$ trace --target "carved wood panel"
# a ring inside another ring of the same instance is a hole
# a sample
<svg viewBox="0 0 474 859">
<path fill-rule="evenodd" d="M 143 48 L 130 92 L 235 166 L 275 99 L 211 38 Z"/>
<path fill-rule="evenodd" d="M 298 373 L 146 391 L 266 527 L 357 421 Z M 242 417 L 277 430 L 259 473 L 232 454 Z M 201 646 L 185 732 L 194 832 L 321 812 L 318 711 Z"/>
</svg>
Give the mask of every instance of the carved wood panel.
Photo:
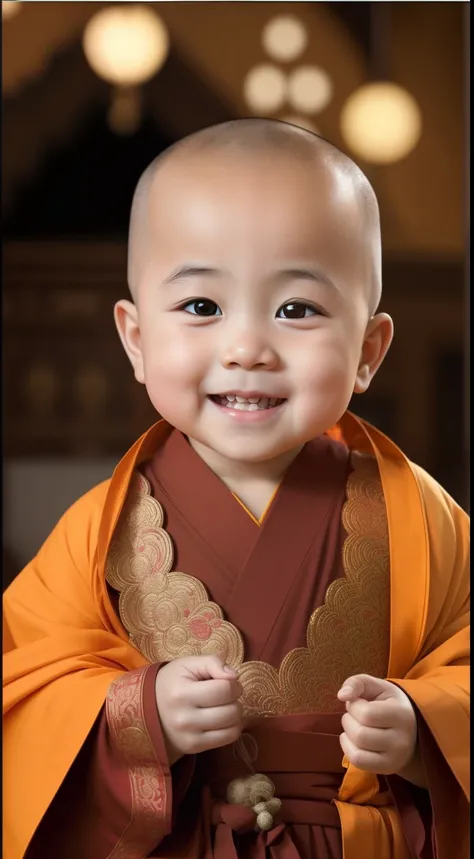
<svg viewBox="0 0 474 859">
<path fill-rule="evenodd" d="M 112 315 L 114 302 L 127 295 L 125 250 L 123 246 L 65 245 L 54 246 L 17 244 L 9 246 L 5 253 L 4 332 L 4 430 L 6 456 L 71 455 L 120 455 L 157 418 L 143 388 L 137 384 L 116 333 Z"/>
</svg>

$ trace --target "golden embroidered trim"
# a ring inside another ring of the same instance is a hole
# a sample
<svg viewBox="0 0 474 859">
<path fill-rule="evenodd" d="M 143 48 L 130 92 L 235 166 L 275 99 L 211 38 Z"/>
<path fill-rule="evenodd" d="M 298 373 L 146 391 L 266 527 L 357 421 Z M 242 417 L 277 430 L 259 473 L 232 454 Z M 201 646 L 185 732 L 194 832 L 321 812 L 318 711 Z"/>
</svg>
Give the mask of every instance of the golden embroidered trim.
<svg viewBox="0 0 474 859">
<path fill-rule="evenodd" d="M 347 499 L 343 508 L 342 521 L 347 534 L 343 549 L 343 564 L 345 576 L 332 582 L 326 591 L 325 603 L 313 612 L 307 628 L 307 646 L 293 650 L 284 658 L 279 670 L 263 662 L 249 662 L 242 664 L 240 680 L 244 689 L 245 712 L 247 716 L 292 714 L 307 712 L 329 713 L 341 710 L 337 692 L 346 678 L 361 672 L 381 677 L 386 676 L 389 644 L 389 565 L 388 528 L 383 494 L 376 463 L 371 457 L 354 454 L 352 460 L 354 470 L 347 481 Z"/>
<path fill-rule="evenodd" d="M 149 736 L 143 716 L 142 694 L 145 672 L 142 668 L 119 677 L 111 686 L 106 701 L 107 721 L 112 734 L 128 765 L 132 804 L 131 820 L 118 843 L 109 855 L 107 859 L 144 859 L 159 842 L 163 836 L 166 808 L 166 789 L 165 778 L 160 769 L 152 742 Z"/>
<path fill-rule="evenodd" d="M 119 611 L 122 622 L 132 638 L 134 644 L 150 662 L 165 662 L 187 655 L 219 654 L 231 666 L 237 668 L 243 662 L 244 650 L 242 637 L 236 627 L 226 621 L 220 607 L 209 600 L 205 587 L 195 578 L 184 573 L 172 572 L 173 550 L 171 539 L 163 527 L 163 510 L 160 504 L 152 497 L 149 482 L 137 472 L 132 481 L 120 524 L 107 558 L 106 577 L 109 584 L 120 592 Z"/>
<path fill-rule="evenodd" d="M 152 662 L 161 662 L 189 654 L 218 653 L 231 665 L 239 670 L 243 691 L 242 701 L 246 716 L 291 714 L 306 712 L 330 713 L 340 711 L 337 691 L 348 676 L 362 672 L 384 677 L 387 671 L 389 639 L 389 554 L 387 521 L 383 493 L 375 460 L 367 455 L 352 454 L 353 470 L 347 482 L 347 498 L 343 510 L 342 521 L 347 534 L 343 549 L 344 577 L 333 582 L 327 590 L 325 603 L 313 612 L 307 628 L 307 646 L 295 649 L 287 654 L 278 670 L 263 661 L 245 662 L 242 637 L 237 628 L 225 620 L 221 608 L 209 601 L 206 589 L 198 580 L 184 573 L 172 572 L 173 550 L 171 539 L 163 527 L 163 511 L 160 503 L 151 497 L 148 481 L 140 474 L 135 475 L 107 561 L 106 576 L 110 585 L 120 592 L 119 609 L 121 619 L 138 649 Z"/>
</svg>

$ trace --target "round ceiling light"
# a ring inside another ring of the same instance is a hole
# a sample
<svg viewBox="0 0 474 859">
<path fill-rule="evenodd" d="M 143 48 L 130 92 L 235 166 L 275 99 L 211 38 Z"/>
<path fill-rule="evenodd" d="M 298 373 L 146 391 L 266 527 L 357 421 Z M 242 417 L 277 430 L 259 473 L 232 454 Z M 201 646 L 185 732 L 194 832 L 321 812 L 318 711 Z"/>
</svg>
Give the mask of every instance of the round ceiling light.
<svg viewBox="0 0 474 859">
<path fill-rule="evenodd" d="M 288 84 L 288 95 L 291 106 L 297 111 L 305 113 L 318 113 L 324 110 L 331 100 L 333 93 L 333 86 L 329 75 L 322 69 L 316 66 L 301 66 L 290 74 Z"/>
<path fill-rule="evenodd" d="M 3 0 L 2 5 L 2 19 L 7 20 L 12 18 L 16 15 L 21 11 L 21 4 L 20 0 Z"/>
<path fill-rule="evenodd" d="M 256 113 L 266 113 L 273 112 L 279 109 L 285 101 L 287 93 L 287 79 L 284 73 L 276 66 L 269 64 L 261 64 L 250 70 L 245 79 L 244 84 L 244 95 L 248 105 Z"/>
<path fill-rule="evenodd" d="M 153 9 L 145 5 L 136 3 L 122 6 L 109 6 L 96 13 L 89 21 L 84 31 L 83 46 L 87 60 L 97 75 L 113 85 L 132 86 L 141 84 L 153 77 L 163 65 L 168 55 L 169 45 L 168 33 L 164 25 Z"/>
<path fill-rule="evenodd" d="M 385 82 L 366 84 L 358 89 L 348 98 L 341 112 L 341 131 L 352 151 L 368 162 L 381 164 L 395 162 L 405 157 L 417 144 L 420 138 L 422 127 L 421 112 L 414 98 L 404 89 L 396 84 Z"/>
<path fill-rule="evenodd" d="M 302 53 L 306 47 L 308 39 L 307 32 L 303 24 L 299 19 L 292 15 L 279 15 L 269 21 L 264 28 L 262 35 L 262 43 L 265 50 L 272 59 L 282 62 L 289 62 L 298 58 Z"/>
</svg>

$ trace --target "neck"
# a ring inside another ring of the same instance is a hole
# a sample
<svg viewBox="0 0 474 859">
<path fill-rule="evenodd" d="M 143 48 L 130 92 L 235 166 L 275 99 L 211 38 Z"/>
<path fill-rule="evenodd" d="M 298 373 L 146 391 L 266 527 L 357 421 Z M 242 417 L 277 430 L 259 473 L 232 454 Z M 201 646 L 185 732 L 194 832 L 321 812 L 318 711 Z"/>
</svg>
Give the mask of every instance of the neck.
<svg viewBox="0 0 474 859">
<path fill-rule="evenodd" d="M 223 456 L 200 442 L 188 437 L 189 444 L 196 452 L 211 470 L 234 492 L 239 493 L 237 487 L 244 488 L 248 486 L 265 485 L 272 487 L 277 486 L 288 468 L 305 445 L 300 445 L 295 449 L 286 451 L 277 457 L 257 462 L 236 461 Z"/>
</svg>

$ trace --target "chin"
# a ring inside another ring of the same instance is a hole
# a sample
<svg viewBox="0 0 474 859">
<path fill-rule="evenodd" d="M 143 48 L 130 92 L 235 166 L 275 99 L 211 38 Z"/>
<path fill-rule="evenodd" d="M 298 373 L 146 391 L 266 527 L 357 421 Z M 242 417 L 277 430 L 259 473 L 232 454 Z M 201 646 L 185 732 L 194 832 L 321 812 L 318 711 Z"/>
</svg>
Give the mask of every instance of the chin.
<svg viewBox="0 0 474 859">
<path fill-rule="evenodd" d="M 277 459 L 285 455 L 298 446 L 297 442 L 283 446 L 270 447 L 262 446 L 256 446 L 254 447 L 250 444 L 237 444 L 229 445 L 229 449 L 223 449 L 221 445 L 208 445 L 221 456 L 226 458 L 231 461 L 253 464 L 257 464 Z"/>
</svg>

